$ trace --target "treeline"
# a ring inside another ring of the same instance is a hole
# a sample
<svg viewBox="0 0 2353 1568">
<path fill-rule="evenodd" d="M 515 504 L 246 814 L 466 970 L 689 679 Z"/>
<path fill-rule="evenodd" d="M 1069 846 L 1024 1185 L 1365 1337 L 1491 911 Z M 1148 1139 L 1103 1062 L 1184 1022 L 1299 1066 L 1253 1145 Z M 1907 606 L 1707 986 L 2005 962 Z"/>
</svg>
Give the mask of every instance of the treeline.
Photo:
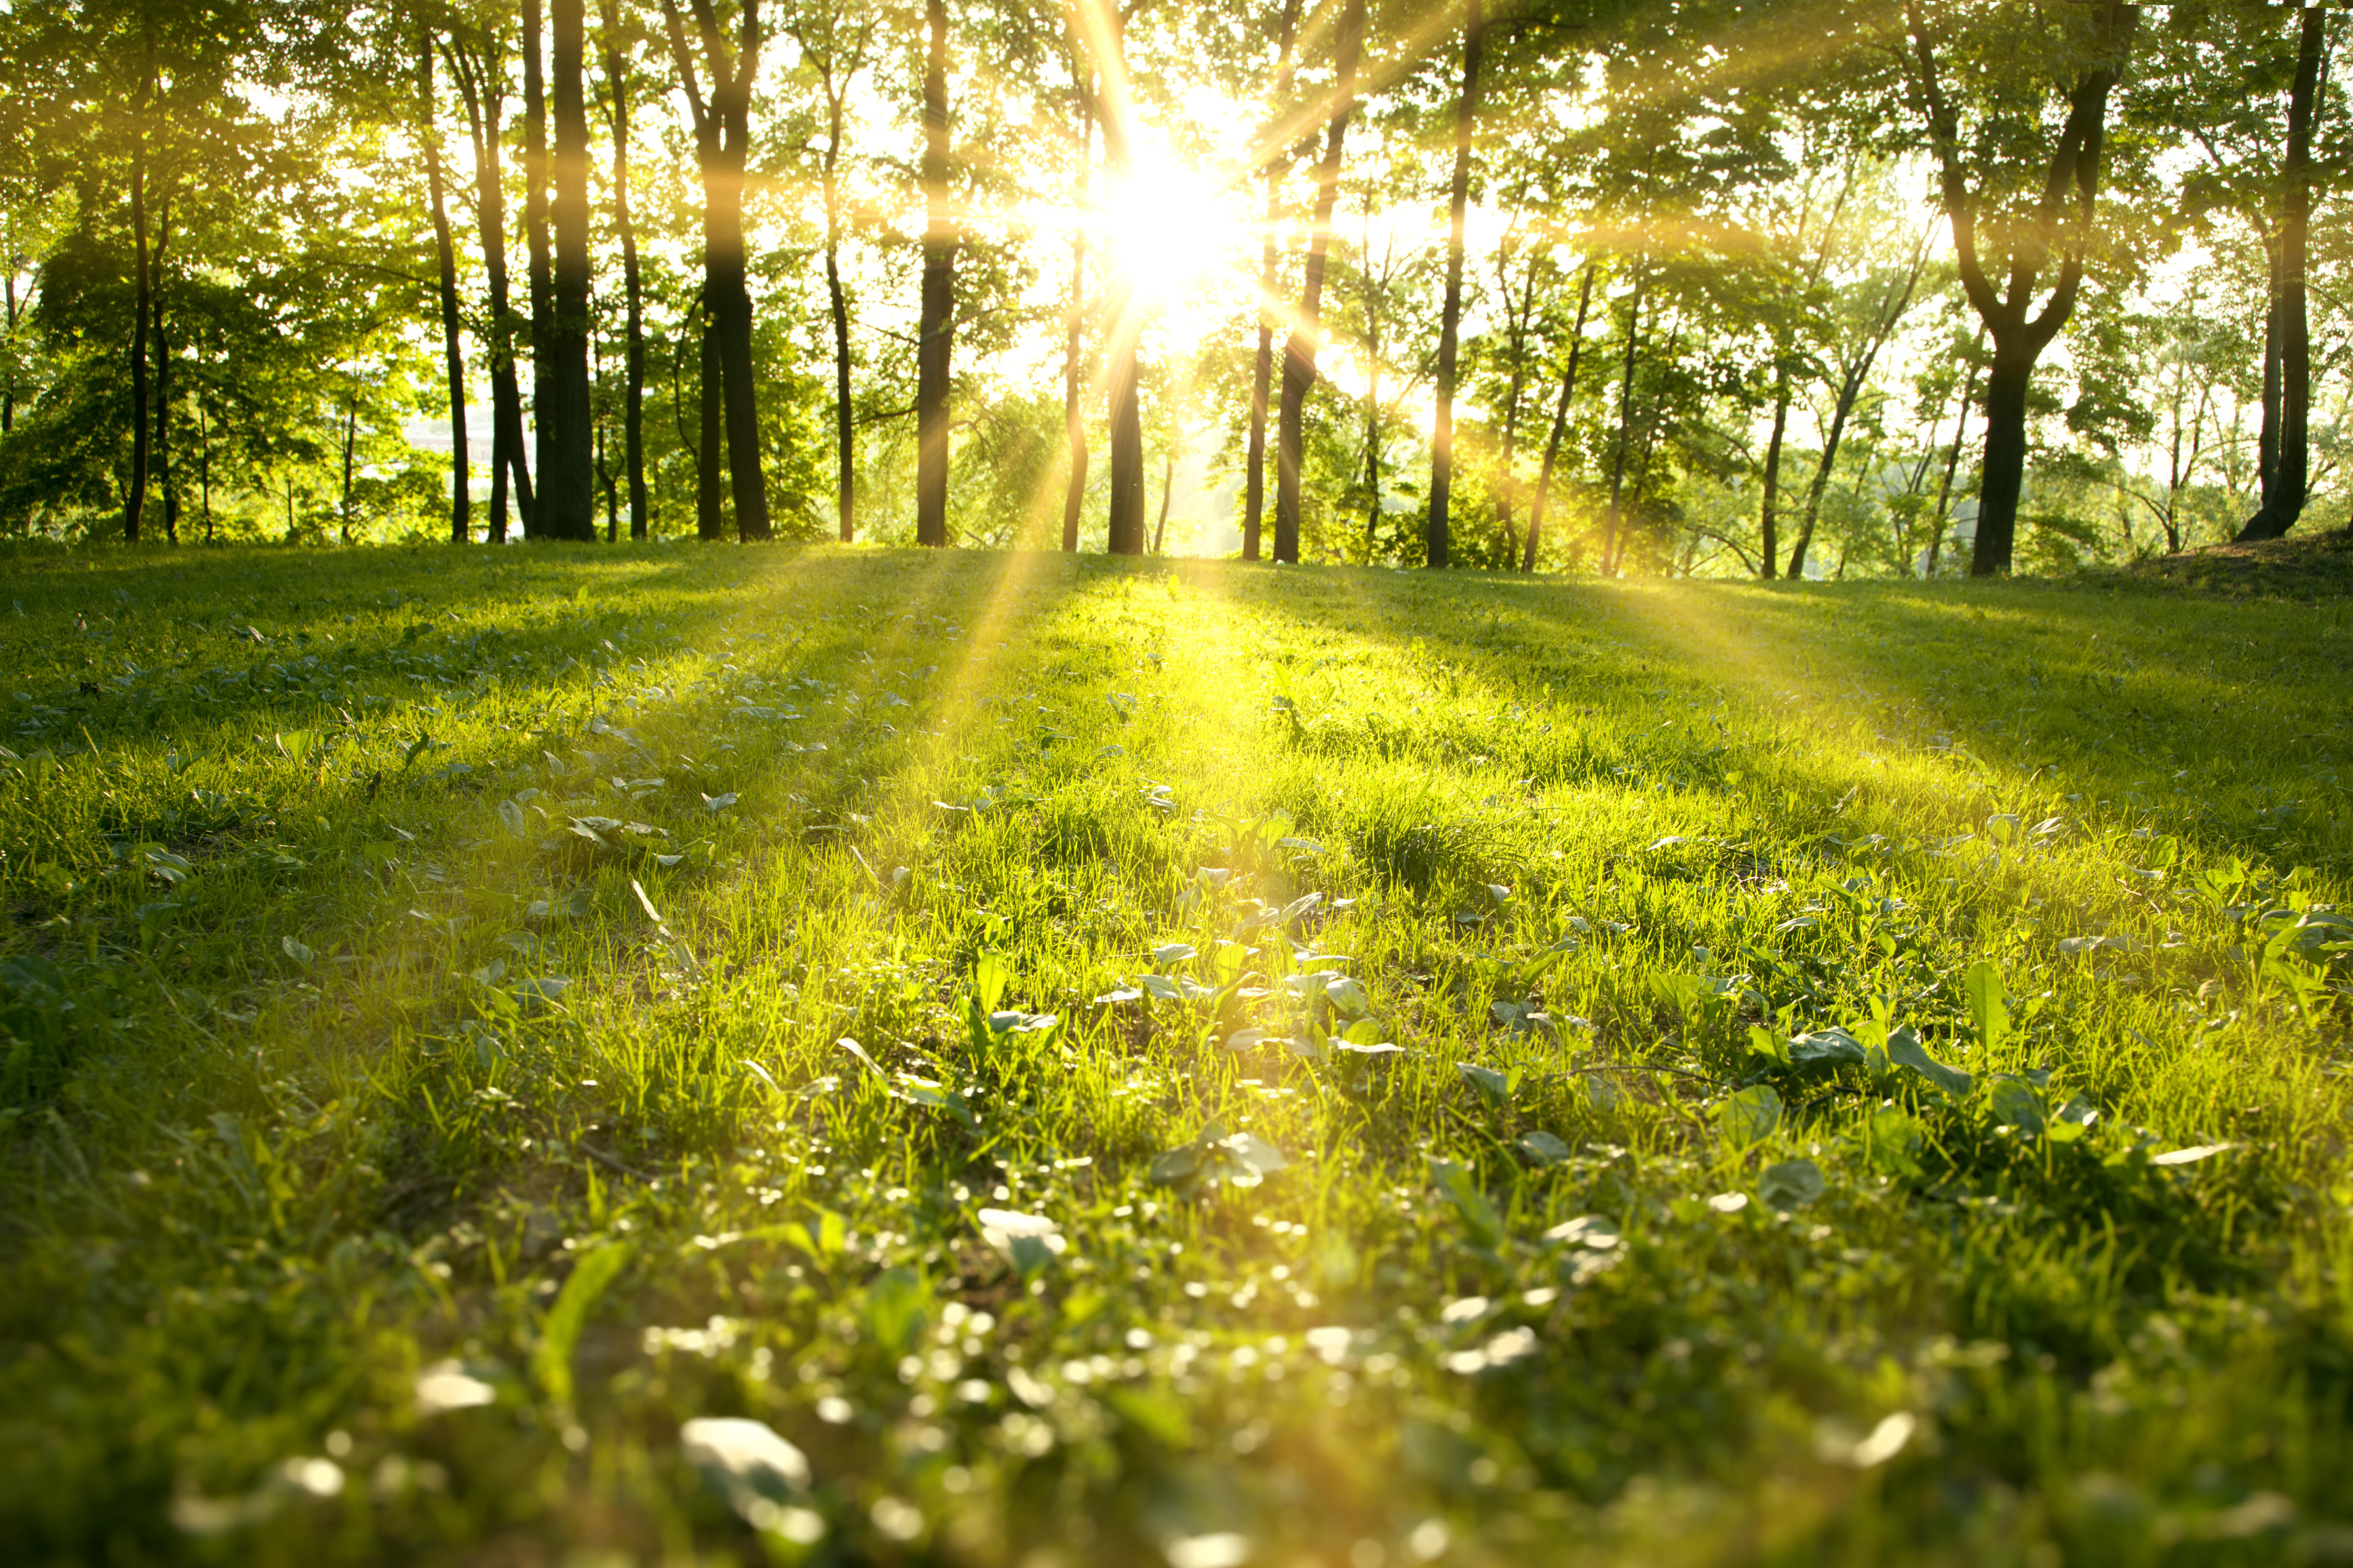
<svg viewBox="0 0 2353 1568">
<path fill-rule="evenodd" d="M 2327 8 L 2232 4 L 1780 4 L 1768 0 L 1250 0 L 1186 5 L 1048 0 L 497 0 L 343 10 L 301 0 L 21 0 L 0 17 L 0 196 L 7 312 L 0 378 L 0 530 L 77 536 L 547 537 L 858 538 L 1164 549 L 1179 469 L 1229 489 L 1242 555 L 1494 567 L 1787 574 L 2004 572 L 2341 520 L 2352 303 L 2345 292 L 2347 125 Z M 1175 285 L 1128 253 L 1168 169 L 1217 171 L 1204 226 L 1234 211 L 1217 273 Z M 446 460 L 410 438 L 446 426 Z"/>
</svg>

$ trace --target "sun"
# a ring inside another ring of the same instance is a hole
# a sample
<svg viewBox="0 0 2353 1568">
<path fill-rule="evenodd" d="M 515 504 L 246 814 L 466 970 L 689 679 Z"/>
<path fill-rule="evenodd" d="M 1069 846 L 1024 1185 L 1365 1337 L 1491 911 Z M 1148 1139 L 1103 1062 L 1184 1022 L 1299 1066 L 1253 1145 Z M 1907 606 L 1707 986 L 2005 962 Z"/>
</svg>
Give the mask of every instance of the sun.
<svg viewBox="0 0 2353 1568">
<path fill-rule="evenodd" d="M 1228 191 L 1211 172 L 1157 150 L 1139 148 L 1131 168 L 1116 179 L 1099 207 L 1099 221 L 1114 266 L 1145 304 L 1174 305 L 1207 279 L 1227 266 L 1241 225 L 1230 206 Z"/>
</svg>

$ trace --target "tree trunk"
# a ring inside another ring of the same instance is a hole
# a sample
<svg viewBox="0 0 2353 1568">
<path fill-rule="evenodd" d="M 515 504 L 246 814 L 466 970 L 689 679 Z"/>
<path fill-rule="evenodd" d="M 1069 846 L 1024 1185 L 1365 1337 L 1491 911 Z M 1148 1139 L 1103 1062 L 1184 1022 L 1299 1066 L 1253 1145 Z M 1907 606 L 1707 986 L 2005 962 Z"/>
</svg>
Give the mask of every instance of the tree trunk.
<svg viewBox="0 0 2353 1568">
<path fill-rule="evenodd" d="M 16 384 L 15 340 L 19 318 L 19 300 L 16 285 L 16 268 L 13 257 L 0 260 L 5 272 L 0 272 L 0 283 L 5 283 L 5 309 L 8 356 L 6 365 L 0 370 L 0 437 L 13 432 Z"/>
<path fill-rule="evenodd" d="M 134 122 L 132 167 L 131 210 L 134 246 L 134 320 L 130 358 L 132 451 L 123 511 L 125 541 L 138 542 L 147 486 L 148 451 L 147 340 L 152 305 L 152 289 L 145 204 L 144 112 Z M 151 95 L 152 84 L 142 90 L 142 100 Z"/>
<path fill-rule="evenodd" d="M 454 248 L 447 211 L 433 86 L 434 45 L 430 31 L 419 33 L 420 134 L 427 165 L 429 204 L 436 241 L 438 298 L 443 335 L 452 446 L 451 543 L 467 544 L 470 537 L 470 466 L 465 400 L 465 378 Z"/>
<path fill-rule="evenodd" d="M 1537 566 L 1549 489 L 1565 433 L 1574 395 L 1594 279 L 1594 268 L 1589 259 L 1584 268 L 1575 327 L 1572 331 L 1570 352 L 1541 465 L 1536 489 L 1532 500 L 1523 571 L 1533 573 Z"/>
<path fill-rule="evenodd" d="M 1277 435 L 1277 511 L 1274 557 L 1277 562 L 1297 563 L 1300 545 L 1304 402 L 1316 379 L 1315 359 L 1321 325 L 1321 299 L 1346 129 L 1355 106 L 1356 80 L 1366 26 L 1366 0 L 1345 0 L 1335 41 L 1336 73 L 1324 152 L 1317 171 L 1317 195 L 1305 266 L 1300 315 L 1285 340 Z"/>
<path fill-rule="evenodd" d="M 1370 214 L 1368 202 L 1363 259 L 1366 285 L 1365 305 L 1367 378 L 1366 435 L 1366 471 L 1368 495 L 1365 554 L 1367 564 L 1376 559 L 1381 503 L 1381 303 L 1386 294 L 1388 273 L 1386 256 L 1380 286 L 1375 287 L 1370 269 L 1369 222 Z"/>
<path fill-rule="evenodd" d="M 208 422 L 203 398 L 200 391 L 194 402 L 197 423 L 198 454 L 198 475 L 201 510 L 206 543 L 212 542 L 214 536 L 213 514 L 210 505 L 209 462 L 210 448 Z"/>
<path fill-rule="evenodd" d="M 1174 442 L 1164 455 L 1164 485 L 1157 522 L 1151 547 L 1151 553 L 1156 556 L 1163 553 L 1166 531 L 1173 492 L 1173 471 L 1176 457 Z"/>
<path fill-rule="evenodd" d="M 624 427 L 625 458 L 629 493 L 630 538 L 642 542 L 650 535 L 650 503 L 645 477 L 642 423 L 645 363 L 641 273 L 629 197 L 629 81 L 627 57 L 617 46 L 607 47 L 605 69 L 612 97 L 615 220 L 622 253 L 627 319 Z M 620 37 L 618 9 L 615 0 L 606 0 L 603 13 L 608 41 Z"/>
<path fill-rule="evenodd" d="M 169 198 L 160 205 L 157 234 L 150 266 L 150 291 L 155 353 L 154 431 L 150 458 L 154 487 L 162 504 L 166 542 L 177 543 L 178 502 L 169 456 L 169 413 L 171 405 L 171 361 L 164 318 L 162 265 L 169 237 Z"/>
<path fill-rule="evenodd" d="M 828 140 L 822 165 L 822 189 L 826 226 L 826 279 L 833 335 L 837 455 L 837 503 L 839 539 L 847 544 L 855 539 L 855 425 L 851 394 L 852 360 L 848 301 L 839 265 L 839 251 L 842 235 L 839 165 L 844 133 L 846 81 L 838 86 L 831 79 L 831 61 L 828 59 L 826 82 Z"/>
<path fill-rule="evenodd" d="M 1962 445 L 1968 413 L 1975 396 L 1978 369 L 1975 355 L 1982 339 L 1982 331 L 1973 344 L 1957 416 L 1955 432 L 1942 476 L 1934 515 L 1935 521 L 1924 577 L 1933 579 L 1936 575 L 1946 531 L 1949 524 L 1948 507 Z"/>
<path fill-rule="evenodd" d="M 2006 355 L 1998 340 L 1988 378 L 1985 406 L 1986 434 L 1980 494 L 1971 560 L 1971 575 L 1981 576 L 2008 574 L 2013 559 L 2016 524 L 2027 444 L 2026 414 L 2033 360 L 2013 353 Z"/>
<path fill-rule="evenodd" d="M 591 275 L 584 0 L 552 0 L 550 10 L 554 151 L 551 210 L 554 252 L 548 318 L 537 338 L 547 356 L 546 374 L 538 379 L 549 401 L 541 414 L 540 531 L 559 541 L 595 542 L 596 531 L 589 353 L 589 297 Z"/>
<path fill-rule="evenodd" d="M 949 543 L 946 519 L 951 435 L 949 401 L 953 340 L 955 236 L 949 209 L 950 129 L 946 83 L 947 16 L 945 0 L 925 0 L 927 39 L 922 92 L 924 142 L 921 172 L 928 212 L 923 250 L 917 360 L 917 543 L 942 548 Z"/>
<path fill-rule="evenodd" d="M 1763 473 L 1760 517 L 1761 549 L 1760 575 L 1769 581 L 1777 575 L 1778 549 L 1778 511 L 1779 469 L 1792 392 L 1787 345 L 1779 345 L 1783 351 L 1776 369 L 1775 408 Z"/>
<path fill-rule="evenodd" d="M 1454 160 L 1450 195 L 1450 234 L 1436 377 L 1436 408 L 1432 444 L 1432 468 L 1426 536 L 1426 565 L 1436 570 L 1449 565 L 1451 499 L 1453 472 L 1453 406 L 1456 384 L 1468 193 L 1479 100 L 1483 26 L 1482 0 L 1466 0 L 1462 83 L 1455 132 Z"/>
<path fill-rule="evenodd" d="M 698 538 L 709 542 L 725 539 L 723 457 L 724 400 L 716 328 L 705 308 L 700 333 L 698 463 Z"/>
<path fill-rule="evenodd" d="M 1518 442 L 1518 422 L 1525 387 L 1527 337 L 1536 286 L 1540 252 L 1530 250 L 1526 285 L 1515 300 L 1511 293 L 1508 275 L 1499 262 L 1497 277 L 1508 300 L 1507 338 L 1511 367 L 1504 399 L 1498 462 L 1501 478 L 1496 501 L 1497 517 L 1504 540 L 1504 569 L 1515 568 L 1519 557 L 1516 523 L 1516 463 Z"/>
<path fill-rule="evenodd" d="M 1621 551 L 1621 500 L 1631 418 L 1631 387 L 1636 367 L 1640 339 L 1640 317 L 1647 279 L 1638 271 L 1630 301 L 1622 374 L 1620 427 L 1613 455 L 1610 499 L 1600 564 L 1600 574 L 1605 577 L 1614 575 Z"/>
<path fill-rule="evenodd" d="M 347 412 L 342 455 L 342 479 L 339 503 L 340 530 L 343 542 L 347 546 L 354 542 L 353 526 L 353 483 L 356 427 L 356 388 L 347 396 Z"/>
<path fill-rule="evenodd" d="M 2302 13 L 2296 69 L 2291 93 L 2279 242 L 2279 281 L 2272 311 L 2278 348 L 2278 438 L 2274 468 L 2263 489 L 2261 508 L 2239 531 L 2240 541 L 2280 538 L 2300 519 L 2306 497 L 2309 469 L 2308 423 L 2311 376 L 2306 274 L 2311 148 L 2327 43 L 2327 8 L 2312 5 Z M 2267 365 L 2265 424 L 2269 428 L 2272 399 Z"/>
<path fill-rule="evenodd" d="M 1145 306 L 1135 289 L 1132 267 L 1114 258 L 1107 274 L 1104 301 L 1109 458 L 1107 549 L 1110 553 L 1140 554 L 1145 552 L 1146 479 L 1141 422 L 1138 353 Z M 1133 113 L 1125 68 L 1123 19 L 1117 8 L 1106 5 L 1097 12 L 1102 29 L 1092 41 L 1099 53 L 1097 74 L 1103 85 L 1106 170 L 1114 193 L 1122 191 L 1133 175 Z"/>
<path fill-rule="evenodd" d="M 1261 559 L 1268 403 L 1271 384 L 1275 318 L 1271 310 L 1278 279 L 1279 255 L 1275 237 L 1282 210 L 1282 182 L 1291 162 L 1288 145 L 1272 145 L 1264 170 L 1267 206 L 1262 248 L 1259 325 L 1251 390 L 1242 536 L 1244 561 L 1255 562 Z M 1293 87 L 1294 43 L 1301 0 L 1285 0 L 1282 19 L 1272 124 L 1282 125 Z"/>
<path fill-rule="evenodd" d="M 1065 369 L 1065 439 L 1069 469 L 1065 489 L 1060 548 L 1066 552 L 1078 552 L 1089 463 L 1083 405 L 1084 377 L 1084 289 L 1087 227 L 1081 224 L 1072 226 L 1071 287 L 1066 315 Z M 1092 86 L 1081 65 L 1076 37 L 1072 41 L 1072 70 L 1082 100 L 1082 135 L 1075 199 L 1082 211 L 1087 206 L 1092 139 L 1094 119 Z"/>
<path fill-rule="evenodd" d="M 493 442 L 489 542 L 504 543 L 508 537 L 508 497 L 511 479 L 518 507 L 527 522 L 533 500 L 525 456 L 514 345 L 517 319 L 512 308 L 506 250 L 504 193 L 500 162 L 501 123 L 500 64 L 495 36 L 486 37 L 479 57 L 454 48 L 449 57 L 466 104 L 473 146 L 480 241 L 486 270 L 490 311 Z"/>
<path fill-rule="evenodd" d="M 543 16 L 541 0 L 522 0 L 522 45 L 524 76 L 525 117 L 524 163 L 527 294 L 530 309 L 529 338 L 533 363 L 533 466 L 537 473 L 538 496 L 522 508 L 526 536 L 554 535 L 548 518 L 540 515 L 551 483 L 552 448 L 560 417 L 554 384 L 555 358 L 553 338 L 554 308 L 549 235 L 547 106 L 543 58 Z M 568 491 L 568 481 L 555 481 Z"/>
<path fill-rule="evenodd" d="M 1916 3 L 1906 8 L 1918 93 L 1926 109 L 1929 134 L 1962 287 L 1994 344 L 1986 402 L 1986 451 L 1971 574 L 2005 574 L 2010 570 L 2026 447 L 2027 393 L 2035 361 L 2067 321 L 2078 295 L 2097 193 L 2108 101 L 2126 64 L 2138 17 L 2137 5 L 2110 0 L 2103 17 L 2114 58 L 2082 77 L 2068 97 L 2068 112 L 2057 137 L 2035 221 L 2013 228 L 2005 289 L 1997 294 L 1978 249 L 1975 205 L 1961 162 L 1959 117 L 1944 95 L 1931 43 Z M 2040 316 L 2027 313 L 2057 234 L 2061 258 L 2049 300 Z M 2072 225 L 2063 223 L 2071 194 L 2074 209 Z"/>
</svg>

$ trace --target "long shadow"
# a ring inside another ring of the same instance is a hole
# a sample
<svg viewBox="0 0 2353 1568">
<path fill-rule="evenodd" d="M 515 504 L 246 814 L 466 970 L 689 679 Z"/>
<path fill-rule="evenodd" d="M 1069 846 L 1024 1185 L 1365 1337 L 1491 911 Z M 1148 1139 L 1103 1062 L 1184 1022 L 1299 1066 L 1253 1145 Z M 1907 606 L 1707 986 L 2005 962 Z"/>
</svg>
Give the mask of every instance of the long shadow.
<svg viewBox="0 0 2353 1568">
<path fill-rule="evenodd" d="M 1230 597 L 1276 616 L 1301 604 L 1347 613 L 1351 632 L 1391 647 L 1420 646 L 1436 697 L 1447 697 L 1450 667 L 1489 695 L 1620 707 L 1649 688 L 1700 701 L 1741 691 L 1750 702 L 1831 721 L 1872 719 L 1879 743 L 1982 762 L 1990 775 L 2021 786 L 2042 771 L 2042 792 L 2142 807 L 2222 853 L 2340 870 L 2353 860 L 2340 768 L 2352 742 L 2341 700 L 2302 671 L 2337 667 L 2353 641 L 2343 607 L 2210 601 L 2045 584 L 1610 584 L 1498 577 L 1446 579 L 1359 568 L 1324 568 L 1314 574 L 1234 574 L 1224 585 Z M 1619 747 L 1595 754 L 1575 772 L 1597 777 L 1630 759 Z M 1664 741 L 1642 752 L 1661 759 L 1680 750 Z"/>
</svg>

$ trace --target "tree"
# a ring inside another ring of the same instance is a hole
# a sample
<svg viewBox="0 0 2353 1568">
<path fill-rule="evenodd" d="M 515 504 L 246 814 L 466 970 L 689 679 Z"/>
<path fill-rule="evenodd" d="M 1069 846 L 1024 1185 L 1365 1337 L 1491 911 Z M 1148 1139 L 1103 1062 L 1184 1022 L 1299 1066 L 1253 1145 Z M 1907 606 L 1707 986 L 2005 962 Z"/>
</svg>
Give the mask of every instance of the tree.
<svg viewBox="0 0 2353 1568">
<path fill-rule="evenodd" d="M 1466 216 L 1481 86 L 1480 71 L 1484 26 L 1482 0 L 1466 0 L 1462 77 L 1454 138 L 1454 159 L 1450 192 L 1450 223 L 1445 288 L 1437 363 L 1436 407 L 1427 531 L 1427 566 L 1443 569 L 1449 563 L 1450 509 L 1453 474 L 1453 410 L 1462 297 Z"/>
<path fill-rule="evenodd" d="M 505 198 L 500 155 L 502 133 L 501 121 L 506 79 L 501 34 L 494 27 L 480 33 L 470 47 L 453 31 L 444 47 L 467 110 L 475 173 L 477 225 L 486 277 L 492 400 L 493 447 L 489 540 L 495 544 L 506 542 L 509 486 L 511 479 L 519 510 L 527 521 L 533 505 L 531 475 L 523 448 L 520 391 L 515 367 L 514 342 L 519 319 L 513 309 L 506 255 Z"/>
<path fill-rule="evenodd" d="M 2265 443 L 2276 455 L 2265 470 L 2262 508 L 2243 524 L 2237 537 L 2242 541 L 2280 538 L 2300 519 L 2306 503 L 2310 469 L 2309 426 L 2312 374 L 2306 273 L 2311 197 L 2312 149 L 2319 89 L 2327 47 L 2326 7 L 2315 4 L 2302 9 L 2281 174 L 2275 279 L 2267 316 L 2266 344 L 2276 346 L 2277 394 L 2266 363 L 2264 417 L 2267 432 L 2276 424 L 2276 440 Z"/>
<path fill-rule="evenodd" d="M 1260 559 L 1263 512 L 1267 415 L 1276 319 L 1274 308 L 1278 280 L 1278 232 L 1282 212 L 1282 186 L 1294 157 L 1292 150 L 1299 138 L 1289 104 L 1293 89 L 1293 55 L 1301 0 L 1285 0 L 1281 14 L 1271 123 L 1261 140 L 1266 151 L 1263 165 L 1266 197 L 1256 347 L 1251 379 L 1242 532 L 1242 559 L 1254 563 Z"/>
<path fill-rule="evenodd" d="M 833 351 L 837 521 L 839 541 L 849 543 L 855 537 L 856 427 L 852 394 L 852 354 L 849 300 L 841 266 L 846 218 L 841 184 L 848 100 L 857 79 L 870 62 L 875 38 L 875 22 L 861 14 L 854 23 L 847 7 L 828 3 L 788 26 L 807 66 L 815 71 L 824 115 L 825 142 L 818 163 L 823 207 L 825 273 Z"/>
<path fill-rule="evenodd" d="M 1321 300 L 1346 131 L 1356 105 L 1356 86 L 1366 26 L 1366 0 L 1344 0 L 1335 42 L 1335 73 L 1324 153 L 1316 171 L 1316 196 L 1298 316 L 1286 338 L 1277 434 L 1277 518 L 1274 560 L 1295 564 L 1299 558 L 1303 418 L 1306 397 L 1316 379 L 1315 358 L 1321 321 Z"/>
<path fill-rule="evenodd" d="M 1107 547 L 1110 553 L 1145 553 L 1145 479 L 1137 358 L 1145 305 L 1135 287 L 1131 258 L 1112 257 L 1104 285 L 1105 382 L 1109 411 L 1110 460 Z M 1134 177 L 1134 107 L 1125 63 L 1124 18 L 1109 1 L 1082 0 L 1081 16 L 1098 87 L 1107 175 L 1114 193 L 1124 196 Z"/>
<path fill-rule="evenodd" d="M 539 338 L 550 360 L 541 382 L 550 400 L 538 410 L 542 446 L 540 531 L 554 540 L 595 540 L 593 439 L 588 358 L 590 280 L 588 133 L 585 93 L 586 51 L 584 0 L 551 0 L 554 148 L 551 212 L 555 253 L 550 290 L 551 316 Z"/>
<path fill-rule="evenodd" d="M 703 193 L 703 310 L 706 317 L 705 449 L 719 428 L 709 407 L 710 371 L 715 368 L 722 395 L 728 478 L 739 538 L 745 542 L 769 540 L 773 532 L 760 452 L 752 306 L 747 282 L 743 205 L 752 93 L 764 40 L 757 0 L 741 0 L 737 36 L 732 48 L 723 33 L 712 0 L 691 0 L 709 88 L 705 92 L 676 0 L 662 0 L 667 34 L 679 79 L 688 101 Z"/>
<path fill-rule="evenodd" d="M 923 150 L 921 170 L 926 209 L 918 333 L 917 442 L 917 542 L 941 548 L 948 544 L 946 516 L 950 439 L 949 402 L 955 317 L 955 230 L 950 215 L 950 124 L 946 89 L 947 19 L 945 0 L 925 0 L 926 41 L 922 80 Z"/>
<path fill-rule="evenodd" d="M 617 0 L 602 0 L 601 16 L 605 33 L 605 68 L 614 163 L 614 217 L 623 264 L 626 316 L 625 458 L 629 494 L 630 538 L 640 541 L 649 536 L 650 503 L 645 471 L 643 417 L 646 349 L 644 338 L 643 284 L 631 205 L 629 177 L 629 105 L 634 82 L 629 69 L 630 42 L 621 28 Z"/>
<path fill-rule="evenodd" d="M 1962 101 L 1938 51 L 1950 52 L 1941 29 L 1931 27 L 1917 0 L 1906 0 L 1910 86 L 1926 125 L 1964 291 L 1986 328 L 1993 351 L 1987 382 L 1985 453 L 1971 566 L 1972 575 L 2003 574 L 2010 571 L 2026 453 L 2028 394 L 2037 360 L 2068 321 L 2082 285 L 2095 214 L 2110 97 L 2124 69 L 2138 19 L 2138 6 L 2117 0 L 2077 0 L 2056 9 L 2039 43 L 2062 77 L 2066 113 L 2042 167 L 2040 189 L 2021 189 L 2022 170 L 2043 140 L 2038 127 L 2047 92 L 2037 74 L 2012 70 L 1992 79 L 1981 68 L 1982 106 L 1969 145 L 1997 149 L 1978 158 L 1978 188 L 1971 190 L 1971 153 L 1963 146 Z M 1983 26 L 2002 28 L 2001 58 L 2014 59 L 2028 16 L 2003 6 Z M 1999 292 L 1987 266 L 1989 255 L 2007 264 L 2006 279 Z M 2055 252 L 2056 265 L 2042 310 L 2031 309 Z M 1963 42 L 1989 47 L 1982 36 Z"/>
<path fill-rule="evenodd" d="M 452 447 L 451 542 L 465 544 L 470 538 L 470 486 L 466 414 L 465 376 L 454 247 L 445 203 L 438 129 L 433 84 L 434 38 L 430 29 L 420 29 L 418 56 L 419 131 L 427 164 L 430 210 L 436 242 L 437 293 L 443 333 Z"/>
</svg>

